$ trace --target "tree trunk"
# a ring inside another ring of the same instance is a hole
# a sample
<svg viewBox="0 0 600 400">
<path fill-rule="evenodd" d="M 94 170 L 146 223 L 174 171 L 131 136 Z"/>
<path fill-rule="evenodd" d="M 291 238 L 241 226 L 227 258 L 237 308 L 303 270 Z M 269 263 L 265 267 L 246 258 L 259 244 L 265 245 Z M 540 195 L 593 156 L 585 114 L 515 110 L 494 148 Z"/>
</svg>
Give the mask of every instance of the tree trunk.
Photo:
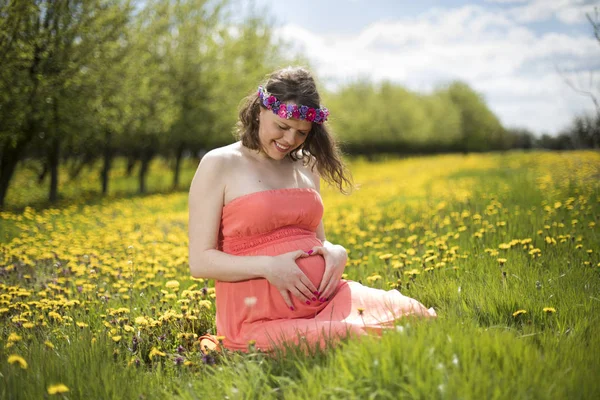
<svg viewBox="0 0 600 400">
<path fill-rule="evenodd" d="M 127 177 L 130 177 L 132 173 L 136 163 L 138 159 L 138 155 L 137 153 L 133 153 L 127 157 L 127 161 L 126 174 Z"/>
<path fill-rule="evenodd" d="M 43 164 L 43 169 L 38 175 L 37 182 L 38 184 L 42 184 L 48 172 L 48 165 L 45 161 Z"/>
<path fill-rule="evenodd" d="M 102 195 L 107 195 L 108 193 L 109 174 L 112 164 L 112 149 L 111 145 L 112 139 L 112 132 L 106 129 L 105 134 L 105 139 L 103 157 L 103 167 L 101 172 L 102 188 Z"/>
<path fill-rule="evenodd" d="M 54 127 L 54 134 L 51 140 L 51 145 L 48 158 L 48 164 L 50 171 L 49 203 L 54 203 L 58 200 L 58 171 L 60 160 L 60 134 L 59 132 L 60 126 L 58 110 L 58 100 L 55 96 L 53 99 Z"/>
<path fill-rule="evenodd" d="M 49 202 L 54 203 L 58 200 L 58 173 L 60 154 L 60 140 L 57 136 L 52 139 L 51 148 L 48 157 L 48 163 L 50 170 Z"/>
<path fill-rule="evenodd" d="M 177 189 L 179 185 L 180 175 L 181 159 L 182 161 L 183 152 L 185 148 L 185 144 L 181 143 L 176 149 L 174 170 L 173 185 L 173 189 Z"/>
<path fill-rule="evenodd" d="M 149 165 L 154 155 L 154 151 L 152 149 L 148 149 L 141 152 L 141 162 L 139 174 L 139 194 L 146 194 L 146 177 L 148 170 Z"/>
<path fill-rule="evenodd" d="M 7 144 L 3 150 L 2 158 L 1 156 L 0 161 L 0 209 L 4 208 L 5 202 L 5 198 L 8 191 L 9 185 L 11 180 L 17 164 L 20 158 L 20 153 L 22 152 L 15 149 L 12 151 L 7 151 L 8 146 Z"/>
</svg>

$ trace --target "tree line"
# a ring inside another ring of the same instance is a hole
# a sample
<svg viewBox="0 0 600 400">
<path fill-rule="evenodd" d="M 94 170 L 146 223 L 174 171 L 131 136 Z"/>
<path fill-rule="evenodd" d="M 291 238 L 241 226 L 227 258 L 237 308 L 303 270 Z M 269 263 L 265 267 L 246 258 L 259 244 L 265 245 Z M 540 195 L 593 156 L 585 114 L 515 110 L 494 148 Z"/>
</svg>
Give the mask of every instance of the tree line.
<svg viewBox="0 0 600 400">
<path fill-rule="evenodd" d="M 0 0 L 0 143 L 0 208 L 3 204 L 18 162 L 28 159 L 41 160 L 44 167 L 39 176 L 49 176 L 49 201 L 56 201 L 58 194 L 58 167 L 68 161 L 74 175 L 85 165 L 101 158 L 102 162 L 99 184 L 103 194 L 108 193 L 110 173 L 115 156 L 123 156 L 139 165 L 139 192 L 146 191 L 146 176 L 150 162 L 159 155 L 173 159 L 173 185 L 178 186 L 181 160 L 185 152 L 195 153 L 230 138 L 240 99 L 270 71 L 283 64 L 302 61 L 283 53 L 279 42 L 273 38 L 273 30 L 261 11 L 249 9 L 239 16 L 233 0 L 147 0 L 138 2 L 125 0 Z"/>
<path fill-rule="evenodd" d="M 6 195 L 18 164 L 32 159 L 40 162 L 39 181 L 49 180 L 49 202 L 57 201 L 59 185 L 59 165 L 67 165 L 72 178 L 85 166 L 99 161 L 101 165 L 98 184 L 102 194 L 108 193 L 112 166 L 116 156 L 127 158 L 129 171 L 137 167 L 139 192 L 145 192 L 148 166 L 158 156 L 172 160 L 173 187 L 179 186 L 181 162 L 185 154 L 194 156 L 214 147 L 230 143 L 241 99 L 253 91 L 269 71 L 290 64 L 307 64 L 301 55 L 290 55 L 287 44 L 275 38 L 268 14 L 263 10 L 241 9 L 241 3 L 232 0 L 0 0 L 0 164 L 0 208 L 4 206 Z M 323 95 L 323 101 L 331 111 L 330 125 L 347 153 L 368 154 L 380 152 L 421 153 L 458 151 L 462 152 L 534 147 L 542 143 L 529 132 L 505 129 L 481 96 L 463 82 L 452 82 L 429 94 L 414 93 L 397 84 L 359 81 Z M 585 140 L 592 125 L 598 129 L 597 118 L 591 126 L 588 119 L 578 125 L 578 146 L 588 142 L 597 147 L 597 135 Z"/>
</svg>

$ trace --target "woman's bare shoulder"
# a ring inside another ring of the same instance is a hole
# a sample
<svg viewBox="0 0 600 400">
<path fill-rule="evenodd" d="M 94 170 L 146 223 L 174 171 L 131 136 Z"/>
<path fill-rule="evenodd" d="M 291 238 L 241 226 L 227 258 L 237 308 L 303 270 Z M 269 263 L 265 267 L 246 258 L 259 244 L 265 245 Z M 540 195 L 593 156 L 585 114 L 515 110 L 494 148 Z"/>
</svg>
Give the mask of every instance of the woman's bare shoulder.
<svg viewBox="0 0 600 400">
<path fill-rule="evenodd" d="M 212 149 L 205 154 L 200 161 L 192 182 L 192 188 L 197 185 L 194 185 L 195 181 L 210 181 L 213 185 L 220 182 L 223 187 L 228 179 L 230 171 L 235 170 L 236 165 L 238 165 L 243 156 L 238 142 L 232 144 Z"/>
<path fill-rule="evenodd" d="M 301 163 L 304 173 L 309 176 L 313 182 L 314 186 L 318 189 L 320 186 L 320 175 L 318 171 L 316 158 L 312 155 L 309 154 L 308 160 Z"/>
</svg>

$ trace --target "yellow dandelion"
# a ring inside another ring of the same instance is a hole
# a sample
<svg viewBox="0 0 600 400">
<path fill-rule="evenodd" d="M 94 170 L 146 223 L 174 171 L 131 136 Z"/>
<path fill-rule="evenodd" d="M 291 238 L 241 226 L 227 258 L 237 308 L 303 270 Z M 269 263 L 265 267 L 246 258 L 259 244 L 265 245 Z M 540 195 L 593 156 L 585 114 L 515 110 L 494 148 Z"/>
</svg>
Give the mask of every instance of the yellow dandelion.
<svg viewBox="0 0 600 400">
<path fill-rule="evenodd" d="M 69 391 L 69 389 L 66 385 L 62 384 L 58 384 L 54 385 L 50 385 L 47 389 L 48 394 L 52 395 L 65 393 Z"/>
<path fill-rule="evenodd" d="M 116 343 L 118 343 L 122 338 L 122 336 L 118 335 L 116 336 L 112 336 L 111 339 Z"/>
<path fill-rule="evenodd" d="M 30 322 L 27 322 L 22 324 L 23 328 L 28 329 L 30 329 L 34 327 L 36 325 Z"/>
<path fill-rule="evenodd" d="M 46 340 L 44 343 L 45 346 L 51 349 L 54 349 L 55 347 L 50 341 Z"/>
<path fill-rule="evenodd" d="M 378 274 L 377 274 L 367 277 L 367 281 L 371 283 L 382 279 L 382 276 Z"/>
<path fill-rule="evenodd" d="M 507 259 L 503 258 L 498 258 L 497 260 L 500 265 L 504 265 L 507 261 Z"/>
<path fill-rule="evenodd" d="M 150 352 L 149 355 L 150 360 L 152 360 L 154 356 L 159 356 L 163 357 L 167 354 L 159 350 L 155 347 L 153 347 Z"/>
<path fill-rule="evenodd" d="M 23 369 L 27 369 L 28 365 L 24 358 L 23 358 L 20 356 L 15 354 L 8 356 L 8 363 L 11 364 L 19 364 L 19 366 Z"/>
<path fill-rule="evenodd" d="M 364 313 L 365 309 L 361 307 L 358 307 L 357 310 L 360 316 L 362 316 Z"/>
<path fill-rule="evenodd" d="M 15 333 L 11 333 L 8 338 L 8 342 L 16 342 L 22 340 L 22 337 Z"/>
<path fill-rule="evenodd" d="M 76 323 L 78 327 L 82 329 L 89 326 L 87 323 L 79 322 Z"/>
<path fill-rule="evenodd" d="M 512 314 L 513 316 L 514 317 L 518 317 L 519 315 L 526 314 L 527 312 L 526 310 L 522 309 L 516 311 Z"/>
<path fill-rule="evenodd" d="M 212 305 L 212 303 L 208 300 L 200 300 L 198 303 L 199 307 L 202 308 L 211 309 Z"/>
<path fill-rule="evenodd" d="M 553 307 L 545 307 L 544 306 L 543 311 L 549 314 L 555 313 L 556 311 L 557 310 Z"/>
<path fill-rule="evenodd" d="M 176 291 L 179 289 L 180 283 L 176 280 L 173 280 L 169 281 L 164 285 L 168 288 L 174 290 L 172 291 Z"/>
<path fill-rule="evenodd" d="M 404 274 L 407 275 L 418 275 L 420 274 L 420 270 L 416 269 L 411 269 L 413 270 L 405 271 L 404 270 Z"/>
</svg>

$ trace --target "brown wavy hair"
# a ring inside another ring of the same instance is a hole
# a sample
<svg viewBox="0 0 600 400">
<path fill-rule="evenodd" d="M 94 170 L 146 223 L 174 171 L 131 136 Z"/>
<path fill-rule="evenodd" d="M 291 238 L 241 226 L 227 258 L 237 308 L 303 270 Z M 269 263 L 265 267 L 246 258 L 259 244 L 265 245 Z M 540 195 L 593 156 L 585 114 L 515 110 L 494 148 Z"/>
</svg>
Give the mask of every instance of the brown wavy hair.
<svg viewBox="0 0 600 400">
<path fill-rule="evenodd" d="M 319 174 L 328 184 L 335 185 L 344 195 L 350 192 L 344 188 L 353 189 L 352 178 L 342 160 L 340 149 L 327 127 L 327 123 L 321 124 L 313 123 L 312 128 L 303 144 L 287 155 L 294 161 L 302 159 L 304 165 L 311 164 L 313 157 L 315 161 L 311 166 L 312 171 L 316 167 Z M 282 102 L 290 102 L 320 109 L 320 97 L 314 80 L 309 71 L 301 67 L 288 67 L 271 73 L 263 87 Z M 238 139 L 249 149 L 262 151 L 258 135 L 259 127 L 258 117 L 260 112 L 260 107 L 265 108 L 261 103 L 256 90 L 250 95 L 246 97 L 240 110 L 236 133 Z"/>
</svg>

